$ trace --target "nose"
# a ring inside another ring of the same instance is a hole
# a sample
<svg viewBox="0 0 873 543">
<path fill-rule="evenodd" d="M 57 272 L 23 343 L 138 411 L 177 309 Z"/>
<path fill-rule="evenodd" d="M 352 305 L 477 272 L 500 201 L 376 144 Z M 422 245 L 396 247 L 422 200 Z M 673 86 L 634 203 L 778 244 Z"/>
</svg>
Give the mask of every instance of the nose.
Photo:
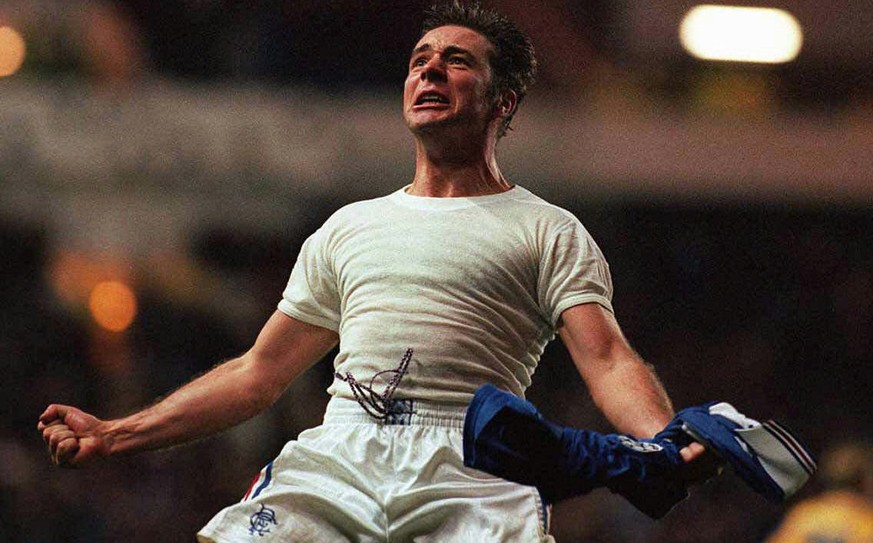
<svg viewBox="0 0 873 543">
<path fill-rule="evenodd" d="M 444 64 L 439 55 L 435 55 L 431 58 L 430 58 L 421 71 L 420 74 L 421 79 L 427 81 L 444 81 L 446 78 L 446 73 Z"/>
</svg>

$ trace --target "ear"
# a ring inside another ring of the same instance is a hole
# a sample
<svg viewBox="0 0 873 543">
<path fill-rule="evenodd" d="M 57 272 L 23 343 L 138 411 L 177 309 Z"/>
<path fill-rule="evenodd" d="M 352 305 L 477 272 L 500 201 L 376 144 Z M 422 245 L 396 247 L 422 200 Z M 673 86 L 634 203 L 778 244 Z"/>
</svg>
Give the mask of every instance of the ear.
<svg viewBox="0 0 873 543">
<path fill-rule="evenodd" d="M 518 104 L 518 98 L 516 93 L 511 90 L 504 90 L 498 97 L 495 107 L 496 114 L 502 118 L 506 117 L 514 113 Z"/>
</svg>

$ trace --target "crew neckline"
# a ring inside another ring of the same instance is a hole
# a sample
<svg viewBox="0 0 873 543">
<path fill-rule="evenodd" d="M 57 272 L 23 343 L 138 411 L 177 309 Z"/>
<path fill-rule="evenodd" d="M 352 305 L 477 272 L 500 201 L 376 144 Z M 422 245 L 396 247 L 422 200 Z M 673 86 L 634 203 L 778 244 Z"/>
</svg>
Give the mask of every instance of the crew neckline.
<svg viewBox="0 0 873 543">
<path fill-rule="evenodd" d="M 499 193 L 476 196 L 450 197 L 436 197 L 412 195 L 406 192 L 412 185 L 408 184 L 389 195 L 390 199 L 396 203 L 405 207 L 427 210 L 454 210 L 516 199 L 527 193 L 526 189 L 517 184 L 505 191 Z"/>
</svg>

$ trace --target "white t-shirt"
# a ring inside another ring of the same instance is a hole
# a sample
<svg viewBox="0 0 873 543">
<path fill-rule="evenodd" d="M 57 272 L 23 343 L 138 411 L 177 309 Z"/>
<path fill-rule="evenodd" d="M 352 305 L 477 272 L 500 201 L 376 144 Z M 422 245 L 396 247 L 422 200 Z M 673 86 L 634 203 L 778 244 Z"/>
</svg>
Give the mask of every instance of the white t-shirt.
<svg viewBox="0 0 873 543">
<path fill-rule="evenodd" d="M 612 284 L 607 263 L 591 236 L 572 214 L 545 201 L 518 185 L 503 193 L 478 197 L 438 198 L 411 196 L 402 189 L 383 197 L 351 204 L 338 210 L 304 243 L 278 308 L 291 317 L 338 332 L 341 344 L 333 366 L 343 376 L 349 371 L 359 383 L 369 384 L 376 372 L 397 368 L 408 347 L 413 349 L 412 361 L 394 396 L 446 403 L 468 403 L 475 389 L 488 382 L 523 396 L 546 344 L 553 338 L 561 312 L 577 304 L 598 303 L 611 311 Z M 327 391 L 340 397 L 353 398 L 348 384 L 336 379 Z M 376 390 L 383 390 L 389 378 L 381 375 L 373 384 Z"/>
</svg>

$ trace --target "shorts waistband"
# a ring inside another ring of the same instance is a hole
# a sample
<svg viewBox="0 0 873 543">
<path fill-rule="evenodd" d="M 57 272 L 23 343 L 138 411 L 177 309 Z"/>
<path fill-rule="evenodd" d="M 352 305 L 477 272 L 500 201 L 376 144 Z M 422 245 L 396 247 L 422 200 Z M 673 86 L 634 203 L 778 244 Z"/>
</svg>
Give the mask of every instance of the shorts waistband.
<svg viewBox="0 0 873 543">
<path fill-rule="evenodd" d="M 402 399 L 392 400 L 388 414 L 383 418 L 377 418 L 365 411 L 364 407 L 355 400 L 337 397 L 333 397 L 328 403 L 324 417 L 324 425 L 339 424 L 368 424 L 414 426 L 432 426 L 462 429 L 467 406 L 454 404 L 444 404 L 408 399 Z"/>
</svg>

